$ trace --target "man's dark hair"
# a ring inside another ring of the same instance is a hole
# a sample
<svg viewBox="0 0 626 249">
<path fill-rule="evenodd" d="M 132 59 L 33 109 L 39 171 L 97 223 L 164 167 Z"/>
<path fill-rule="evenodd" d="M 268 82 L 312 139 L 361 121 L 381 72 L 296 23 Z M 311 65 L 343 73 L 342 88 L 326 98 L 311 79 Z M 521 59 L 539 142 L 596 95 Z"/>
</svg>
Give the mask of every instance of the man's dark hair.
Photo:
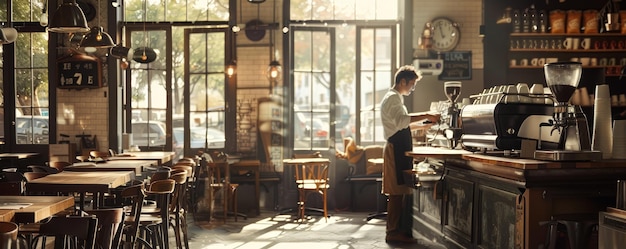
<svg viewBox="0 0 626 249">
<path fill-rule="evenodd" d="M 417 80 L 421 79 L 421 76 L 412 65 L 406 65 L 399 68 L 395 75 L 395 84 L 399 84 L 402 79 L 404 79 L 406 83 L 407 82 L 417 78 Z"/>
</svg>

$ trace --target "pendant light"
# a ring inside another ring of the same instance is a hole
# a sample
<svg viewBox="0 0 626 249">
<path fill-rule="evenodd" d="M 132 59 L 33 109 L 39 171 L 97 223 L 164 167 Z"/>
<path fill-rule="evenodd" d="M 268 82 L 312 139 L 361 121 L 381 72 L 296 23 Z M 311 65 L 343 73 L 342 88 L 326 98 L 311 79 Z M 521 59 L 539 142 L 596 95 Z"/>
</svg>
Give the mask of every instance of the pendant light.
<svg viewBox="0 0 626 249">
<path fill-rule="evenodd" d="M 103 28 L 100 24 L 100 19 L 98 16 L 98 26 L 92 28 L 89 33 L 84 36 L 80 43 L 79 47 L 83 47 L 86 52 L 95 52 L 99 48 L 110 48 L 116 45 L 113 41 L 109 34 L 105 32 Z M 96 3 L 98 4 L 98 13 L 100 9 L 100 0 Z"/>
<path fill-rule="evenodd" d="M 52 17 L 50 21 L 48 30 L 52 32 L 61 33 L 82 33 L 90 31 L 85 16 L 82 10 L 78 5 L 75 0 L 63 0 L 64 2 L 57 8 Z"/>
<path fill-rule="evenodd" d="M 0 28 L 0 43 L 3 44 L 8 44 L 12 43 L 16 40 L 18 35 L 18 31 L 14 28 L 10 27 L 5 27 L 7 28 Z"/>
<path fill-rule="evenodd" d="M 139 63 L 150 63 L 156 60 L 158 56 L 158 54 L 154 49 L 150 48 L 148 42 L 149 42 L 148 33 L 146 29 L 147 16 L 147 0 L 143 0 L 144 7 L 143 21 L 144 43 L 145 47 L 135 48 L 132 59 Z"/>
<path fill-rule="evenodd" d="M 270 31 L 270 55 L 271 61 L 268 67 L 267 72 L 267 77 L 270 82 L 270 87 L 272 88 L 277 84 L 279 79 L 280 79 L 282 72 L 282 67 L 275 57 L 275 53 L 274 48 L 275 50 L 274 28 L 272 27 Z M 273 24 L 274 26 L 276 14 L 276 1 L 274 1 L 273 14 Z"/>
</svg>

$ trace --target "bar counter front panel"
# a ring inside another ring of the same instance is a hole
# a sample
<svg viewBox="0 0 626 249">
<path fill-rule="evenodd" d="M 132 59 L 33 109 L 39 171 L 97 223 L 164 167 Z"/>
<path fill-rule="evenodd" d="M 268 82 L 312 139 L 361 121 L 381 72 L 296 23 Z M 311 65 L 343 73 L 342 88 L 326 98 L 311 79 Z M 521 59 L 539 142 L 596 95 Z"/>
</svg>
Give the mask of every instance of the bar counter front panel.
<svg viewBox="0 0 626 249">
<path fill-rule="evenodd" d="M 479 154 L 464 154 L 460 156 L 449 156 L 444 161 L 444 173 L 443 181 L 435 182 L 424 182 L 414 191 L 414 230 L 430 238 L 444 243 L 450 248 L 537 248 L 547 243 L 548 226 L 539 223 L 562 217 L 581 216 L 598 217 L 599 212 L 615 206 L 616 180 L 626 179 L 626 161 L 611 160 L 594 162 L 548 162 L 529 159 L 509 158 Z M 422 160 L 421 155 L 413 154 L 416 160 Z M 598 244 L 593 235 L 589 242 Z"/>
</svg>

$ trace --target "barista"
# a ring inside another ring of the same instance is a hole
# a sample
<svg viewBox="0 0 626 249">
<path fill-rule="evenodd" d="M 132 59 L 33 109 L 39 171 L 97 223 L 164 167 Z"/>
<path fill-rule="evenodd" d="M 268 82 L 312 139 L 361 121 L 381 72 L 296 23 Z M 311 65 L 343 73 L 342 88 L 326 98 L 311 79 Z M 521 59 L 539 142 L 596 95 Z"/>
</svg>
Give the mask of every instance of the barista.
<svg viewBox="0 0 626 249">
<path fill-rule="evenodd" d="M 427 120 L 435 124 L 439 119 L 439 115 L 428 114 L 410 115 L 404 103 L 404 96 L 408 96 L 414 91 L 416 83 L 421 79 L 421 73 L 415 70 L 413 66 L 407 65 L 402 67 L 395 73 L 395 82 L 383 98 L 380 105 L 382 122 L 384 130 L 384 135 L 387 140 L 384 148 L 383 181 L 383 193 L 388 195 L 386 239 L 386 243 L 417 243 L 412 234 L 412 215 L 411 186 L 406 185 L 402 176 L 402 171 L 412 169 L 412 158 L 405 155 L 406 151 L 412 151 L 412 138 L 410 128 L 414 122 Z"/>
</svg>

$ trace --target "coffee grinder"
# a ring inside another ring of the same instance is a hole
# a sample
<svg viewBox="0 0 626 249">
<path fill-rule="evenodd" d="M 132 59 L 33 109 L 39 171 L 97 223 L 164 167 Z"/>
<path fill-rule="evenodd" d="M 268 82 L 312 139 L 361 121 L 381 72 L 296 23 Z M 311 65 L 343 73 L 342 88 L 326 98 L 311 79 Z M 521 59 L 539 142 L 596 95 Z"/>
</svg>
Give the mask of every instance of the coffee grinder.
<svg viewBox="0 0 626 249">
<path fill-rule="evenodd" d="M 557 150 L 537 150 L 535 153 L 535 159 L 558 161 L 587 160 L 597 160 L 601 159 L 601 152 L 597 151 L 591 151 L 591 145 L 589 129 L 586 117 L 579 106 L 569 104 L 569 101 L 577 88 L 582 74 L 582 64 L 578 62 L 557 62 L 544 65 L 544 71 L 547 84 L 551 91 L 554 104 L 554 110 L 553 117 L 548 124 L 544 123 L 539 126 L 552 126 L 551 133 L 556 132 L 560 133 L 558 148 Z M 539 145 L 541 142 L 541 136 L 539 136 Z"/>
<path fill-rule="evenodd" d="M 461 91 L 461 81 L 449 81 L 444 83 L 444 91 L 447 98 L 449 102 L 449 106 L 447 111 L 448 119 L 448 127 L 444 130 L 444 134 L 448 141 L 448 148 L 452 149 L 456 148 L 461 137 L 462 131 L 459 122 L 459 117 L 460 111 L 458 107 L 456 102 L 460 95 Z"/>
</svg>

